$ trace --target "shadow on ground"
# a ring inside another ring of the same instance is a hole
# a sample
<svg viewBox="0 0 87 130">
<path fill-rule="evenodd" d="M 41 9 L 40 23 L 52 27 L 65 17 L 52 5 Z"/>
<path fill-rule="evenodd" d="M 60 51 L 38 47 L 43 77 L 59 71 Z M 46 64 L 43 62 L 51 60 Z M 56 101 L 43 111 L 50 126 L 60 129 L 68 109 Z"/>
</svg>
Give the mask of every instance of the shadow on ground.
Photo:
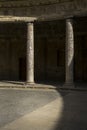
<svg viewBox="0 0 87 130">
<path fill-rule="evenodd" d="M 62 94 L 62 91 L 60 91 L 60 93 L 63 99 L 64 105 L 64 107 L 61 115 L 61 119 L 56 121 L 56 125 L 55 126 L 52 130 L 87 130 L 87 92 L 75 91 L 69 92 L 69 94 L 63 92 Z"/>
</svg>

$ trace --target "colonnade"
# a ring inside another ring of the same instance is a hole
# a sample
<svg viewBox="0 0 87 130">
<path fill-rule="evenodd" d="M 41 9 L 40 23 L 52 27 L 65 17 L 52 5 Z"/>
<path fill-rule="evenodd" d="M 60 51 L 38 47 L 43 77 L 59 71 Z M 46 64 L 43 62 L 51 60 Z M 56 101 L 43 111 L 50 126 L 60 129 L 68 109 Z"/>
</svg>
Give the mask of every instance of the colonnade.
<svg viewBox="0 0 87 130">
<path fill-rule="evenodd" d="M 65 50 L 65 85 L 72 86 L 73 86 L 73 73 L 74 57 L 74 37 L 73 24 L 73 20 L 71 18 L 67 18 L 69 19 L 66 19 L 66 35 Z M 27 46 L 26 57 L 27 61 L 26 59 L 27 66 L 26 66 L 27 68 L 26 71 L 27 69 L 26 74 L 27 72 L 26 77 L 26 83 L 29 84 L 34 83 L 34 23 L 32 22 L 28 23 L 27 24 Z"/>
</svg>

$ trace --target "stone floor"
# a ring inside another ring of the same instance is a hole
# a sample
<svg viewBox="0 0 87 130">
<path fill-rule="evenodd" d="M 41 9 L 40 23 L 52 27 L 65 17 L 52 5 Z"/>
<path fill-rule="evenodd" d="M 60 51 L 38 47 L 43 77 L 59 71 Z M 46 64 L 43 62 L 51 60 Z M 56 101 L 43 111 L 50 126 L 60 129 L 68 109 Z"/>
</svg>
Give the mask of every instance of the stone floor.
<svg viewBox="0 0 87 130">
<path fill-rule="evenodd" d="M 74 86 L 70 87 L 65 85 L 64 87 L 64 82 L 39 82 L 34 84 L 28 85 L 30 84 L 26 84 L 26 82 L 16 81 L 6 81 L 2 80 L 4 81 L 0 81 L 0 88 L 35 88 L 39 89 L 37 88 L 42 89 L 56 89 L 60 90 L 58 89 L 69 90 L 80 90 L 84 91 L 82 90 L 87 91 L 87 83 L 82 83 L 84 82 L 80 83 L 76 83 L 78 82 L 74 83 Z"/>
<path fill-rule="evenodd" d="M 7 89 L 3 88 L 5 89 L 0 89 L 0 130 L 87 130 L 87 91 L 82 91 L 62 90 L 58 90 L 50 89 L 52 90 L 46 89 L 16 89 L 18 88 L 12 89 Z"/>
</svg>

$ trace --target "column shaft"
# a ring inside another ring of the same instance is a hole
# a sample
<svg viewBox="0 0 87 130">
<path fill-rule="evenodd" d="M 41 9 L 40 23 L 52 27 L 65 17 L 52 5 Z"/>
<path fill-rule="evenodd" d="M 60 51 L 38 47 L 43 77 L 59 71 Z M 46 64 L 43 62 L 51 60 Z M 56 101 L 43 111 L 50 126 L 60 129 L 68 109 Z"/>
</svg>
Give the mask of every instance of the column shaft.
<svg viewBox="0 0 87 130">
<path fill-rule="evenodd" d="M 73 24 L 72 19 L 67 19 L 66 22 L 66 53 L 65 51 L 66 55 L 65 53 L 66 57 L 66 80 L 65 78 L 66 82 L 65 80 L 66 84 L 73 84 L 73 72 L 74 58 L 74 39 Z"/>
<path fill-rule="evenodd" d="M 27 52 L 26 56 L 27 54 L 26 58 L 26 62 L 27 66 L 26 65 L 27 70 L 26 68 L 26 74 L 27 72 L 26 77 L 27 83 L 34 83 L 34 27 L 33 23 L 27 23 Z"/>
</svg>

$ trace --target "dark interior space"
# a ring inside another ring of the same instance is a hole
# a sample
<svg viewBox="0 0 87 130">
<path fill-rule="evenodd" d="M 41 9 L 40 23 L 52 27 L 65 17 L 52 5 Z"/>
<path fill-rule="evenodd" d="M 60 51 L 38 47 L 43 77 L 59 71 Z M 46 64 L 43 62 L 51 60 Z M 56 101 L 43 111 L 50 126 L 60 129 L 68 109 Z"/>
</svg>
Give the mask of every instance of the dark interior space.
<svg viewBox="0 0 87 130">
<path fill-rule="evenodd" d="M 24 60 L 26 53 L 26 43 L 27 39 L 26 41 L 27 28 L 26 24 L 22 23 L 0 23 L 0 80 L 10 80 L 8 81 L 15 80 L 13 81 L 23 80 L 23 77 L 25 81 L 25 65 Z"/>
<path fill-rule="evenodd" d="M 35 81 L 38 82 L 47 82 L 52 83 L 64 82 L 65 78 L 65 21 L 63 20 L 56 20 L 52 21 L 38 22 L 35 23 L 35 40 Z"/>
<path fill-rule="evenodd" d="M 65 51 L 66 29 L 65 20 L 53 20 L 55 21 L 35 22 L 34 27 L 34 32 L 35 58 L 34 57 L 35 67 L 34 71 L 35 75 L 35 82 L 43 82 L 54 83 L 54 84 L 65 81 Z M 23 23 L 0 23 L 0 73 L 0 80 L 13 80 L 18 81 L 16 80 L 25 81 L 26 79 L 26 54 L 27 34 L 27 25 Z M 74 60 L 74 81 L 77 82 L 82 82 L 86 83 L 87 81 L 87 55 L 86 57 L 87 51 L 87 27 L 86 25 L 87 21 L 87 17 L 82 17 L 80 18 L 74 18 L 74 43 L 75 41 L 74 48 L 75 55 Z"/>
<path fill-rule="evenodd" d="M 75 39 L 75 54 L 74 69 L 74 76 L 75 82 L 85 82 L 83 83 L 87 82 L 87 27 L 86 25 L 87 21 L 87 17 L 81 17 L 83 18 L 78 18 L 74 19 L 74 25 Z"/>
</svg>

